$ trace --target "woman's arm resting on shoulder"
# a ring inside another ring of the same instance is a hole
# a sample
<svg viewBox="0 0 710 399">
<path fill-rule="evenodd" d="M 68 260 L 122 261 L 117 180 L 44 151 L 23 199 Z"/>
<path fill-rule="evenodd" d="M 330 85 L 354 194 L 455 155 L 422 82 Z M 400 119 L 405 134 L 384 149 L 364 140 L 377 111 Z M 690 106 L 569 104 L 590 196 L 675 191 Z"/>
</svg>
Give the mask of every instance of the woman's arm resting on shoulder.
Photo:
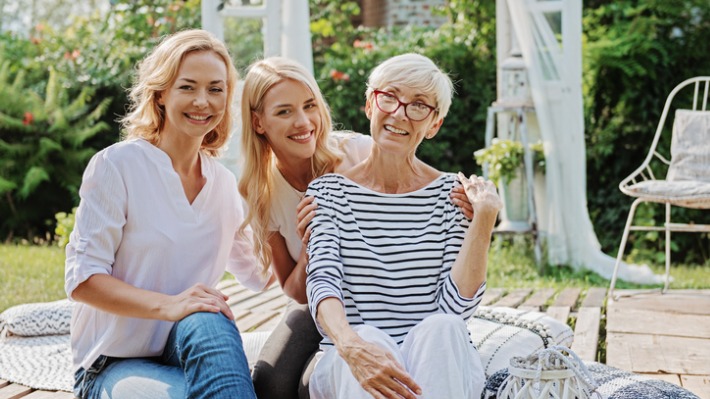
<svg viewBox="0 0 710 399">
<path fill-rule="evenodd" d="M 298 262 L 295 262 L 289 253 L 284 237 L 279 232 L 272 232 L 269 238 L 269 242 L 272 252 L 272 264 L 274 272 L 284 292 L 287 295 L 301 304 L 307 303 L 306 290 L 306 269 L 307 261 L 305 253 L 305 248 L 302 248 Z"/>
<path fill-rule="evenodd" d="M 403 367 L 389 352 L 379 346 L 363 340 L 352 328 L 347 321 L 342 302 L 338 299 L 332 297 L 322 300 L 317 306 L 317 319 L 320 325 L 334 343 L 338 352 L 348 365 L 352 373 L 364 389 L 375 398 L 397 398 L 416 399 L 415 394 L 420 395 L 421 389 Z"/>
<path fill-rule="evenodd" d="M 272 255 L 273 259 L 272 263 L 274 271 L 282 288 L 287 295 L 301 304 L 307 303 L 306 290 L 306 267 L 308 263 L 308 257 L 305 249 L 309 238 L 311 229 L 308 226 L 315 215 L 316 205 L 314 201 L 314 197 L 309 196 L 304 198 L 298 203 L 296 219 L 297 231 L 303 244 L 300 254 L 299 259 L 296 261 L 291 257 L 284 237 L 279 232 L 273 232 L 269 238 L 269 243 L 272 249 Z"/>
<path fill-rule="evenodd" d="M 135 287 L 107 274 L 94 274 L 86 280 L 78 285 L 71 294 L 72 299 L 92 306 L 104 311 L 122 316 L 173 321 L 178 321 L 193 313 L 200 312 L 221 312 L 231 320 L 235 318 L 225 299 L 229 298 L 217 290 L 200 284 L 194 286 L 176 295 L 168 295 Z"/>
<path fill-rule="evenodd" d="M 470 298 L 474 296 L 486 278 L 488 254 L 492 231 L 495 225 L 497 215 L 502 206 L 502 202 L 493 183 L 482 178 L 472 175 L 470 179 L 459 173 L 459 178 L 473 207 L 474 216 L 467 230 L 459 253 L 452 267 L 451 274 L 452 278 L 460 290 L 461 295 Z"/>
</svg>

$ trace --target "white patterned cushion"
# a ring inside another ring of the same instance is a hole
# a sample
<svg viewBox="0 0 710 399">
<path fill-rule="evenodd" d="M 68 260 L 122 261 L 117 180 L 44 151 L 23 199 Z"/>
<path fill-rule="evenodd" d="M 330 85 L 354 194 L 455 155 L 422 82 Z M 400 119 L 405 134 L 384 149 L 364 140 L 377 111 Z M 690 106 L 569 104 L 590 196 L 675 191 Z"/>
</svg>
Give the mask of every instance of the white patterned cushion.
<svg viewBox="0 0 710 399">
<path fill-rule="evenodd" d="M 0 331 L 3 336 L 7 335 L 26 336 L 24 337 L 69 334 L 73 304 L 67 299 L 52 302 L 24 304 L 9 308 L 0 314 Z"/>
<path fill-rule="evenodd" d="M 628 195 L 658 202 L 668 202 L 674 205 L 692 208 L 705 209 L 710 208 L 710 111 L 695 111 L 680 109 L 676 111 L 673 127 L 673 133 L 671 145 L 671 159 L 666 180 L 652 180 L 642 181 L 627 187 L 621 187 L 622 191 Z"/>
<path fill-rule="evenodd" d="M 654 379 L 647 375 L 641 375 L 626 371 L 596 362 L 584 362 L 598 387 L 590 398 L 607 399 L 700 399 L 697 395 L 679 386 L 662 380 Z M 507 368 L 494 373 L 488 379 L 482 395 L 482 399 L 508 399 L 497 397 L 499 388 L 509 375 Z"/>
<path fill-rule="evenodd" d="M 671 161 L 668 172 L 667 181 L 689 181 L 710 183 L 710 111 L 695 111 L 679 109 L 676 112 L 673 127 L 673 135 L 671 145 Z"/>
<path fill-rule="evenodd" d="M 672 204 L 692 208 L 703 209 L 710 208 L 710 183 L 706 183 L 694 181 L 677 181 L 655 180 L 647 180 L 622 189 L 627 194 L 636 197 L 643 197 L 649 200 L 660 202 L 664 202 L 668 201 Z"/>
<path fill-rule="evenodd" d="M 508 367 L 511 358 L 516 356 L 521 357 L 526 357 L 541 349 L 557 345 L 570 347 L 572 343 L 574 334 L 569 326 L 541 312 L 526 311 L 505 307 L 494 307 L 480 306 L 468 324 L 468 328 L 471 334 L 472 341 L 480 354 L 484 372 L 487 377 L 499 370 Z"/>
</svg>

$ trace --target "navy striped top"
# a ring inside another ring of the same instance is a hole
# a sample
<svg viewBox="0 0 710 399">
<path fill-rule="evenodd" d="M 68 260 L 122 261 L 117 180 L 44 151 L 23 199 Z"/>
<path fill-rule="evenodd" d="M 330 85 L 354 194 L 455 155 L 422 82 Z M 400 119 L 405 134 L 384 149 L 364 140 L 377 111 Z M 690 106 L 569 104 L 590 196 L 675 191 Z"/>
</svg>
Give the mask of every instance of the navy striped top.
<svg viewBox="0 0 710 399">
<path fill-rule="evenodd" d="M 400 345 L 411 328 L 428 316 L 437 313 L 459 314 L 465 320 L 471 317 L 481 300 L 486 284 L 482 284 L 473 298 L 463 298 L 449 273 L 460 249 L 469 222 L 451 200 L 449 194 L 454 186 L 460 184 L 455 174 L 443 174 L 425 187 L 410 193 L 398 194 L 379 193 L 364 187 L 339 174 L 327 174 L 310 183 L 306 196 L 314 196 L 319 209 L 311 223 L 312 230 L 307 249 L 309 261 L 307 268 L 307 293 L 312 314 L 315 320 L 317 306 L 321 300 L 331 297 L 339 298 L 344 303 L 347 319 L 351 326 L 366 324 L 381 328 Z M 333 345 L 320 326 L 316 323 L 324 338 L 322 345 Z"/>
</svg>

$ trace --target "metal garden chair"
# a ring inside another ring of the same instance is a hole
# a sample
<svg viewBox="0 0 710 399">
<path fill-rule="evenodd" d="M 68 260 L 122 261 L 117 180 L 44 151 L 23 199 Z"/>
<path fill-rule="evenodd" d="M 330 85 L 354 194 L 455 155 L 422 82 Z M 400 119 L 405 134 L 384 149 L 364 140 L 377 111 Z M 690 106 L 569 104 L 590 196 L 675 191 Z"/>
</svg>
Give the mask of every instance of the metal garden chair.
<svg viewBox="0 0 710 399">
<path fill-rule="evenodd" d="M 670 278 L 671 250 L 671 232 L 710 232 L 710 225 L 688 223 L 671 223 L 671 206 L 698 209 L 710 209 L 710 111 L 707 106 L 710 93 L 710 76 L 689 78 L 677 85 L 668 96 L 648 154 L 641 166 L 622 181 L 618 188 L 625 194 L 636 198 L 631 206 L 618 253 L 610 286 L 609 298 L 614 298 L 614 292 L 619 266 L 622 260 L 630 231 L 665 231 L 665 277 L 663 293 L 668 290 Z M 634 216 L 638 205 L 644 202 L 665 203 L 665 221 L 662 226 L 644 226 L 634 225 Z M 669 152 L 667 148 L 659 148 L 662 136 L 670 132 L 671 136 Z M 669 112 L 673 108 L 675 112 L 670 130 L 666 125 Z M 665 170 L 665 177 L 654 175 L 663 173 Z M 670 153 L 670 159 L 663 155 Z"/>
</svg>

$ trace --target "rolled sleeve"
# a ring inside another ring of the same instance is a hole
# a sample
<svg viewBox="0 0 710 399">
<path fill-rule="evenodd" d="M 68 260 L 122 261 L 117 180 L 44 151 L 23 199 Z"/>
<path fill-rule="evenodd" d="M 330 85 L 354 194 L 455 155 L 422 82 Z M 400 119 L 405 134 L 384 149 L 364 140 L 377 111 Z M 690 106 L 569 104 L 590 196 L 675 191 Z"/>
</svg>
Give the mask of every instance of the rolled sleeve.
<svg viewBox="0 0 710 399">
<path fill-rule="evenodd" d="M 65 277 L 65 290 L 70 300 L 76 287 L 95 274 L 111 274 L 116 251 L 122 239 L 123 229 L 126 222 L 126 203 L 127 199 L 125 185 L 119 172 L 107 157 L 107 152 L 103 151 L 96 154 L 91 160 L 84 173 L 80 192 L 80 204 L 76 212 L 75 225 L 66 248 Z"/>
</svg>

